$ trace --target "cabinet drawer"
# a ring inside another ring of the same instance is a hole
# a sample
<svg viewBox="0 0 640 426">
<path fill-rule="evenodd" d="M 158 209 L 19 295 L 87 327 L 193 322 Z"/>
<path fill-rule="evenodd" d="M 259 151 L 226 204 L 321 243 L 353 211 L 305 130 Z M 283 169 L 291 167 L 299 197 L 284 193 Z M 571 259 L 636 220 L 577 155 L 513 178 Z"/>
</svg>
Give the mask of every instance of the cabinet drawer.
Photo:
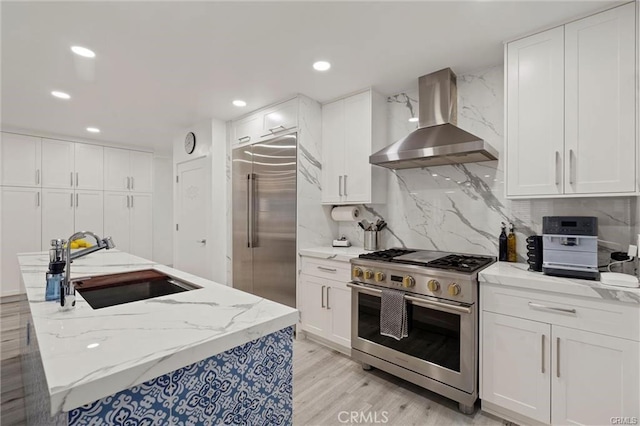
<svg viewBox="0 0 640 426">
<path fill-rule="evenodd" d="M 481 306 L 482 310 L 578 329 L 586 330 L 597 333 L 640 341 L 640 306 L 603 300 L 594 300 L 576 296 L 563 296 L 532 290 L 523 290 L 481 283 Z"/>
<path fill-rule="evenodd" d="M 347 283 L 346 282 L 350 281 L 350 263 L 332 260 L 321 259 L 308 257 L 302 257 L 301 266 L 303 274 Z"/>
</svg>

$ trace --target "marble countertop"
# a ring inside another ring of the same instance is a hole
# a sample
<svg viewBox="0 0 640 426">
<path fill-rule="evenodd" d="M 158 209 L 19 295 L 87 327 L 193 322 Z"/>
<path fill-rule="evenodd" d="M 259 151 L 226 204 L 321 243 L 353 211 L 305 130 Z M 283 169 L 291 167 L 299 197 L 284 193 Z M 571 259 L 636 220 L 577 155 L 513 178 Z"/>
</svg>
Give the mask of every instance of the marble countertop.
<svg viewBox="0 0 640 426">
<path fill-rule="evenodd" d="M 45 275 L 48 265 L 48 252 L 19 254 L 19 261 L 51 400 L 51 415 L 70 410 L 191 364 L 297 323 L 299 316 L 297 310 L 217 283 L 116 250 L 95 252 L 73 262 L 71 278 L 115 273 L 152 268 L 202 288 L 161 297 L 93 310 L 78 292 L 76 308 L 67 312 L 58 311 L 58 303 L 45 301 Z"/>
<path fill-rule="evenodd" d="M 348 262 L 353 258 L 356 258 L 360 254 L 368 252 L 361 247 L 356 246 L 344 247 L 321 246 L 312 248 L 300 249 L 299 254 L 303 256 Z"/>
<path fill-rule="evenodd" d="M 640 304 L 640 288 L 631 288 L 605 285 L 598 281 L 557 277 L 545 275 L 541 272 L 527 271 L 529 265 L 521 263 L 496 262 L 479 273 L 479 281 L 516 287 L 573 295 Z"/>
</svg>

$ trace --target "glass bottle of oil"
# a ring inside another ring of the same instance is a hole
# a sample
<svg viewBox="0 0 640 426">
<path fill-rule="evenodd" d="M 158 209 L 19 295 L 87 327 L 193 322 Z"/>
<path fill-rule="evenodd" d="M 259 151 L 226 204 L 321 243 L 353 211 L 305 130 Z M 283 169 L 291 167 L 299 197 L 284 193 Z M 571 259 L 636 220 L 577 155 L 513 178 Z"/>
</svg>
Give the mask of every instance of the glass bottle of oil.
<svg viewBox="0 0 640 426">
<path fill-rule="evenodd" d="M 509 233 L 507 237 L 507 257 L 509 262 L 517 262 L 516 243 L 516 237 L 514 231 L 514 227 L 513 223 L 509 223 Z"/>
</svg>

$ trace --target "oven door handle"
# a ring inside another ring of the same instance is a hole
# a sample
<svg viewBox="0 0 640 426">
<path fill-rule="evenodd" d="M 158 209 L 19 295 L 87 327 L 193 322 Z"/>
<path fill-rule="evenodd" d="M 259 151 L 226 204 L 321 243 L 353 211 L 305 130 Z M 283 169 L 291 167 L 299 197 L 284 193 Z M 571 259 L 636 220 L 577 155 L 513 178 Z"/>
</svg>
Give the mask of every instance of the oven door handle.
<svg viewBox="0 0 640 426">
<path fill-rule="evenodd" d="M 427 308 L 431 308 L 439 311 L 443 311 L 458 314 L 471 314 L 473 310 L 469 307 L 459 306 L 441 302 L 433 301 L 408 295 L 405 294 L 404 298 L 409 301 L 419 306 Z M 382 291 L 380 290 L 351 283 L 347 283 L 347 286 L 360 292 L 375 296 L 381 296 Z"/>
</svg>

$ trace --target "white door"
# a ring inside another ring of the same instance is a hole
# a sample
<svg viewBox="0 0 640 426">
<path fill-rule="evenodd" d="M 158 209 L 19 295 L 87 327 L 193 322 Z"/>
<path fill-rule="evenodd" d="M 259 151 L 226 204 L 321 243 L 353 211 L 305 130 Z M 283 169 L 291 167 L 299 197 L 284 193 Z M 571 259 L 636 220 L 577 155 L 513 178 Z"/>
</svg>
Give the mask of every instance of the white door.
<svg viewBox="0 0 640 426">
<path fill-rule="evenodd" d="M 563 193 L 564 131 L 564 27 L 559 27 L 507 44 L 507 138 L 506 142 L 507 166 L 507 195 L 550 195 Z"/>
<path fill-rule="evenodd" d="M 74 187 L 74 143 L 65 141 L 46 139 L 42 139 L 42 188 L 60 188 L 69 189 Z"/>
<path fill-rule="evenodd" d="M 42 189 L 42 222 L 41 245 L 41 250 L 49 250 L 51 239 L 68 239 L 74 232 L 74 214 L 75 198 L 73 190 L 67 189 Z"/>
<path fill-rule="evenodd" d="M 130 194 L 123 192 L 104 192 L 104 236 L 111 236 L 116 248 L 125 252 L 130 252 Z"/>
<path fill-rule="evenodd" d="M 329 318 L 326 307 L 326 294 L 327 284 L 326 280 L 306 275 L 300 275 L 298 302 L 303 329 L 319 336 L 324 336 L 327 332 L 328 325 L 327 324 Z"/>
<path fill-rule="evenodd" d="M 153 251 L 153 240 L 152 235 L 153 231 L 152 214 L 152 195 L 148 193 L 137 193 L 129 196 L 131 205 L 131 238 L 130 249 L 132 254 L 148 259 L 152 259 Z"/>
<path fill-rule="evenodd" d="M 150 153 L 135 151 L 131 151 L 130 156 L 131 172 L 130 170 L 131 182 L 131 190 L 138 192 L 152 192 L 152 185 L 153 155 Z"/>
<path fill-rule="evenodd" d="M 550 422 L 551 398 L 550 379 L 551 353 L 551 326 L 547 324 L 483 311 L 482 338 L 483 345 L 482 352 L 483 359 L 482 372 L 482 399 L 547 424 Z"/>
<path fill-rule="evenodd" d="M 102 191 L 98 191 L 76 190 L 75 195 L 75 232 L 82 231 L 92 231 L 101 237 L 104 233 L 104 202 L 103 198 L 104 194 Z"/>
<path fill-rule="evenodd" d="M 553 405 L 552 424 L 597 425 L 610 424 L 613 417 L 640 418 L 640 343 L 633 341 L 553 325 L 552 330 L 553 341 L 552 384 Z"/>
<path fill-rule="evenodd" d="M 327 281 L 326 300 L 327 311 L 330 313 L 331 319 L 330 339 L 348 348 L 351 348 L 351 290 L 346 287 L 345 283 Z"/>
<path fill-rule="evenodd" d="M 16 294 L 21 292 L 21 278 L 16 253 L 40 251 L 41 243 L 41 190 L 36 188 L 2 187 L 0 189 L 2 210 L 0 214 L 1 220 L 1 233 L 2 237 L 0 250 L 1 256 L 0 275 L 0 283 L 3 295 Z"/>
<path fill-rule="evenodd" d="M 322 203 L 340 203 L 342 200 L 345 158 L 344 160 L 345 127 L 344 100 L 339 100 L 322 106 Z"/>
<path fill-rule="evenodd" d="M 635 123 L 638 113 L 636 109 L 636 70 L 635 60 L 637 37 L 635 30 L 635 3 L 631 3 L 567 24 L 565 30 L 566 48 L 566 113 L 565 120 L 566 132 L 565 141 L 567 166 L 565 171 L 566 193 L 603 193 L 635 191 L 636 154 Z"/>
<path fill-rule="evenodd" d="M 101 146 L 77 143 L 75 145 L 75 186 L 77 189 L 88 190 L 102 190 L 104 186 L 104 148 Z"/>
<path fill-rule="evenodd" d="M 344 99 L 345 111 L 345 135 L 344 168 L 345 180 L 343 185 L 344 201 L 351 203 L 369 203 L 371 199 L 371 165 L 368 158 L 372 153 L 372 130 L 371 119 L 372 115 L 371 106 L 371 92 L 367 91 Z"/>
<path fill-rule="evenodd" d="M 104 189 L 107 190 L 122 191 L 130 189 L 130 150 L 104 147 Z"/>
<path fill-rule="evenodd" d="M 33 187 L 41 185 L 41 138 L 13 134 L 1 132 L 0 166 L 1 184 L 8 186 L 28 186 Z"/>
<path fill-rule="evenodd" d="M 206 238 L 208 226 L 207 221 L 207 204 L 210 185 L 207 177 L 206 158 L 202 158 L 177 164 L 178 181 L 177 191 L 176 222 L 179 228 L 175 233 L 175 247 L 174 258 L 175 268 L 206 278 L 211 277 L 211 271 Z M 220 204 L 215 208 L 223 208 Z"/>
</svg>

